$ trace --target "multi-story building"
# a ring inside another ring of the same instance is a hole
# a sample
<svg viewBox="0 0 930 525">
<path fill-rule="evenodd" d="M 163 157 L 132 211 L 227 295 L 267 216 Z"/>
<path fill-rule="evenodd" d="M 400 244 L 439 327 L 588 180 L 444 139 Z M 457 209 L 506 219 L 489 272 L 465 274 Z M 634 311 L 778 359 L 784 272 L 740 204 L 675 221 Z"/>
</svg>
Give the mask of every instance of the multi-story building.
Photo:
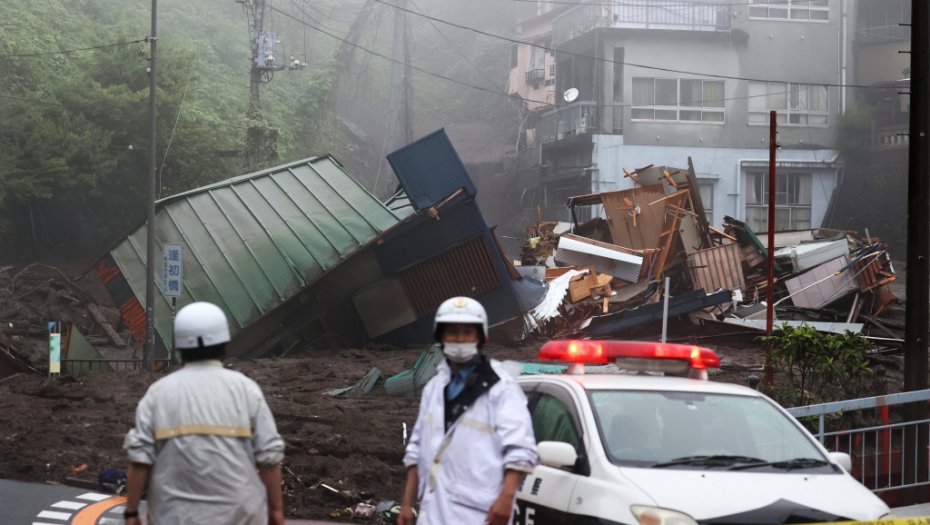
<svg viewBox="0 0 930 525">
<path fill-rule="evenodd" d="M 849 103 L 844 85 L 855 78 L 850 52 L 855 14 L 842 0 L 755 0 L 735 3 L 722 0 L 592 0 L 557 12 L 541 12 L 520 26 L 533 28 L 532 44 L 547 42 L 542 51 L 544 83 L 555 76 L 546 100 L 550 105 L 527 102 L 526 134 L 515 167 L 513 190 L 507 197 L 512 208 L 542 208 L 544 220 L 567 220 L 566 196 L 626 189 L 636 184 L 623 171 L 654 165 L 685 166 L 692 157 L 711 224 L 720 224 L 726 214 L 741 219 L 757 230 L 767 229 L 769 110 L 777 110 L 780 150 L 777 157 L 776 227 L 783 230 L 819 227 L 824 219 L 844 163 L 835 147 L 838 118 Z M 529 77 L 528 44 L 517 48 L 511 92 L 525 98 L 519 72 Z"/>
</svg>

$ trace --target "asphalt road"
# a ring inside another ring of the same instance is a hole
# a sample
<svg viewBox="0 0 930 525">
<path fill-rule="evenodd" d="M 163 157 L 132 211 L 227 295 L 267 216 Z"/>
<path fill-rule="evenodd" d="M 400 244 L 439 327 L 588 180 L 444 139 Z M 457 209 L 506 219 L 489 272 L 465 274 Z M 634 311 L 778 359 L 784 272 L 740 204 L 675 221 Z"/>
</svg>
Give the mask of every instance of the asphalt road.
<svg viewBox="0 0 930 525">
<path fill-rule="evenodd" d="M 125 498 L 66 486 L 19 482 L 0 479 L 0 525 L 120 525 L 124 523 L 123 516 Z M 328 522 L 297 520 L 287 520 L 286 525 L 327 525 Z"/>
<path fill-rule="evenodd" d="M 31 525 L 35 524 L 50 525 L 115 525 L 123 522 L 122 517 L 124 498 L 72 487 L 0 480 L 0 508 L 3 514 L 2 521 L 3 525 Z"/>
</svg>

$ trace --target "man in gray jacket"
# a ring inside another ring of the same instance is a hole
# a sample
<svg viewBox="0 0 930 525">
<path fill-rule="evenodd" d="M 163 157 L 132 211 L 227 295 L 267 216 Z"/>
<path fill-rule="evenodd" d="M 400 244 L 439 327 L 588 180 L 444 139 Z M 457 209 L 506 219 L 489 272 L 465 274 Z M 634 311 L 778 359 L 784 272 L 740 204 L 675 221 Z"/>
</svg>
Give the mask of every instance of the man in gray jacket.
<svg viewBox="0 0 930 525">
<path fill-rule="evenodd" d="M 184 368 L 157 381 L 150 387 L 137 408 L 135 428 L 127 434 L 124 445 L 130 460 L 127 484 L 126 525 L 139 525 L 138 510 L 142 492 L 148 479 L 148 516 L 150 525 L 284 525 L 280 463 L 283 458 L 284 443 L 277 431 L 273 417 L 258 384 L 240 373 L 224 369 L 221 360 L 230 337 L 226 316 L 220 308 L 210 303 L 196 302 L 181 309 L 175 320 L 175 341 L 185 363 Z"/>
</svg>

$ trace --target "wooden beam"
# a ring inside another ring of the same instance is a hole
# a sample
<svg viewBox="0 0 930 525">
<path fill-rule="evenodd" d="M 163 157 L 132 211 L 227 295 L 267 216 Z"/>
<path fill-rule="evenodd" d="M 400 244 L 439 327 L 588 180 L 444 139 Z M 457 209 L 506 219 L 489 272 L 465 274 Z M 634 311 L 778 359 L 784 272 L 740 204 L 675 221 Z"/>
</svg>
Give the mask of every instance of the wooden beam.
<svg viewBox="0 0 930 525">
<path fill-rule="evenodd" d="M 651 164 L 647 166 L 636 170 L 632 173 L 635 174 L 650 168 L 654 166 L 654 164 Z"/>
<path fill-rule="evenodd" d="M 727 234 L 722 231 L 715 228 L 711 226 L 708 226 L 710 230 L 722 236 L 735 242 L 738 240 L 734 237 Z"/>
<path fill-rule="evenodd" d="M 672 177 L 667 170 L 663 170 L 663 173 L 669 182 L 673 187 L 678 188 L 678 184 L 674 181 Z"/>
<path fill-rule="evenodd" d="M 653 202 L 647 205 L 652 206 L 660 202 L 662 202 L 668 199 L 673 197 L 678 196 L 683 193 L 687 193 L 688 190 L 683 190 L 670 194 Z"/>
<path fill-rule="evenodd" d="M 631 173 L 624 168 L 623 169 L 623 170 L 625 174 L 625 178 L 628 177 L 630 178 L 640 186 L 642 187 L 645 186 L 644 184 Z"/>
</svg>

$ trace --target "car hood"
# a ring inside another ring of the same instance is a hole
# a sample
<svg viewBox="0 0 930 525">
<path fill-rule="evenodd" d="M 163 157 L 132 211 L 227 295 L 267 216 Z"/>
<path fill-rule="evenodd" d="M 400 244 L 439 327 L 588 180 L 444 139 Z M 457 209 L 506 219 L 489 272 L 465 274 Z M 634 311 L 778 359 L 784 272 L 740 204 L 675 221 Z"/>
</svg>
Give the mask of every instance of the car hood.
<svg viewBox="0 0 930 525">
<path fill-rule="evenodd" d="M 886 504 L 847 474 L 760 473 L 705 470 L 636 468 L 622 467 L 622 474 L 649 495 L 659 507 L 680 511 L 705 524 L 772 524 L 854 520 L 859 521 L 874 520 L 890 512 Z"/>
</svg>

